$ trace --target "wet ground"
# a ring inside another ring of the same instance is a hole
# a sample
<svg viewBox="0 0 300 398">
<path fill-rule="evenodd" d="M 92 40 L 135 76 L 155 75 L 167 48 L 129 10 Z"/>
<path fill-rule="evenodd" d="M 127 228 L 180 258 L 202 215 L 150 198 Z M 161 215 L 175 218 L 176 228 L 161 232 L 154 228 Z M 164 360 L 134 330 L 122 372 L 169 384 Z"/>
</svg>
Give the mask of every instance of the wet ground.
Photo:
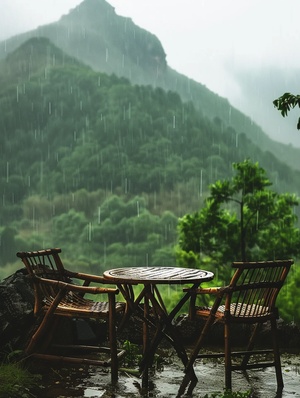
<svg viewBox="0 0 300 398">
<path fill-rule="evenodd" d="M 93 398 L 131 398 L 135 397 L 150 398 L 167 398 L 176 397 L 183 375 L 183 370 L 181 365 L 169 349 L 161 353 L 165 363 L 151 375 L 151 382 L 147 390 L 141 388 L 141 378 L 125 372 L 121 373 L 117 385 L 113 388 L 110 383 L 110 372 L 102 368 L 86 367 L 79 368 L 65 367 L 61 368 L 53 366 L 46 368 L 42 366 L 37 369 L 43 373 L 42 378 L 39 383 L 39 387 L 32 392 L 32 396 L 47 398 L 88 397 Z M 240 372 L 233 372 L 233 391 L 251 391 L 251 398 L 279 398 L 276 394 L 276 380 L 274 368 L 247 371 L 247 377 Z M 223 391 L 224 375 L 224 368 L 219 361 L 206 360 L 206 362 L 197 362 L 195 369 L 199 381 L 193 392 L 192 398 L 212 398 L 214 393 Z M 280 398 L 300 398 L 300 360 L 299 355 L 283 354 L 282 359 L 282 368 L 285 387 Z"/>
</svg>

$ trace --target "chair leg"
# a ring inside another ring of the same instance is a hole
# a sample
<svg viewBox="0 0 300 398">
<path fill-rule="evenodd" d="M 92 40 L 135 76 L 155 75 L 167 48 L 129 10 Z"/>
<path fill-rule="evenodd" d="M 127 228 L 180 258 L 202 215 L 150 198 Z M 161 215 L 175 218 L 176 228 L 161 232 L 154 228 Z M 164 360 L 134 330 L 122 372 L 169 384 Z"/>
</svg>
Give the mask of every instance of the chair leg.
<svg viewBox="0 0 300 398">
<path fill-rule="evenodd" d="M 271 318 L 271 325 L 272 339 L 273 347 L 274 359 L 276 375 L 277 383 L 277 387 L 278 391 L 282 391 L 282 390 L 284 386 L 282 374 L 281 362 L 279 349 L 278 338 L 277 323 L 275 318 Z"/>
<path fill-rule="evenodd" d="M 186 365 L 185 370 L 185 375 L 181 384 L 178 392 L 178 396 L 181 396 L 185 391 L 189 383 L 191 382 L 191 384 L 189 388 L 189 394 L 190 394 L 197 383 L 197 379 L 195 375 L 192 371 L 194 363 L 197 358 L 199 352 L 201 348 L 204 338 L 206 335 L 210 327 L 214 320 L 214 316 L 212 314 L 207 320 L 203 328 L 198 340 L 190 357 Z"/>
<path fill-rule="evenodd" d="M 31 340 L 26 348 L 26 353 L 28 354 L 32 354 L 34 350 L 34 349 L 40 340 L 46 332 L 48 325 L 50 325 L 52 320 L 53 320 L 55 310 L 57 307 L 59 303 L 65 295 L 66 293 L 64 289 L 61 289 L 51 304 L 45 315 L 38 328 L 32 337 Z"/>
<path fill-rule="evenodd" d="M 47 330 L 49 331 L 48 335 L 45 340 L 43 345 L 43 349 L 45 349 L 45 346 L 48 346 L 50 341 L 52 337 L 52 333 L 56 325 L 56 323 L 50 327 L 51 322 L 53 319 L 53 314 L 51 314 L 47 313 L 43 319 L 35 332 L 31 338 L 31 339 L 25 350 L 28 355 L 33 354 L 41 339 L 45 334 Z"/>
<path fill-rule="evenodd" d="M 248 353 L 244 356 L 242 361 L 241 364 L 242 367 L 246 368 L 247 365 L 249 361 L 251 355 L 251 351 L 253 350 L 255 342 L 256 337 L 258 332 L 261 328 L 262 324 L 261 323 L 257 323 L 255 326 L 253 331 L 250 337 L 247 348 Z"/>
<path fill-rule="evenodd" d="M 111 356 L 111 379 L 112 383 L 113 383 L 117 382 L 118 378 L 118 358 L 117 347 L 116 326 L 115 304 L 115 297 L 113 294 L 109 296 L 109 341 Z"/>
<path fill-rule="evenodd" d="M 54 316 L 50 327 L 49 325 L 48 327 L 46 335 L 45 333 L 42 340 L 39 344 L 38 347 L 40 352 L 42 353 L 47 351 L 47 350 L 51 345 L 56 331 L 59 327 L 60 323 L 61 320 L 56 316 Z"/>
<path fill-rule="evenodd" d="M 145 356 L 148 351 L 149 347 L 149 325 L 144 320 L 143 325 L 143 356 Z M 149 381 L 148 375 L 149 377 L 149 360 L 146 360 L 143 367 L 142 378 L 142 387 L 147 389 Z M 150 311 L 149 303 L 149 299 L 147 295 L 145 295 L 144 302 L 144 315 L 145 319 L 149 319 L 149 309 Z"/>
<path fill-rule="evenodd" d="M 224 345 L 225 365 L 225 386 L 226 390 L 231 390 L 232 388 L 232 379 L 231 375 L 232 371 L 231 348 L 231 343 L 230 338 L 231 340 L 230 331 L 230 326 L 229 324 L 225 322 L 224 327 Z"/>
</svg>

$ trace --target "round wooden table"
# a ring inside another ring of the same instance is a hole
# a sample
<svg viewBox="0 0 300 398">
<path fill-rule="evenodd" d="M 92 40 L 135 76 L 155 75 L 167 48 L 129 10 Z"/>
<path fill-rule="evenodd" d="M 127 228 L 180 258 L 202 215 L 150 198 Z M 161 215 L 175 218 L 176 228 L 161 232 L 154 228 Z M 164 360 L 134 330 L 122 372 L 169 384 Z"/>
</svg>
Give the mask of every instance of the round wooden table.
<svg viewBox="0 0 300 398">
<path fill-rule="evenodd" d="M 143 321 L 143 357 L 140 364 L 140 369 L 142 373 L 143 388 L 148 386 L 148 369 L 152 365 L 155 353 L 158 346 L 163 337 L 166 337 L 175 349 L 179 357 L 185 366 L 188 362 L 188 358 L 181 338 L 172 321 L 176 315 L 191 296 L 189 292 L 182 291 L 182 296 L 174 306 L 171 311 L 168 311 L 157 285 L 177 285 L 184 286 L 188 285 L 192 289 L 198 288 L 201 283 L 212 280 L 214 276 L 212 272 L 199 269 L 184 268 L 176 267 L 151 267 L 127 267 L 108 270 L 104 272 L 104 278 L 117 285 L 127 303 L 127 310 L 122 322 L 120 328 L 124 326 L 131 315 L 136 313 Z M 141 292 L 135 297 L 134 286 L 143 285 Z M 149 328 L 154 329 L 154 337 L 150 340 Z M 196 375 L 194 375 L 196 381 Z"/>
</svg>

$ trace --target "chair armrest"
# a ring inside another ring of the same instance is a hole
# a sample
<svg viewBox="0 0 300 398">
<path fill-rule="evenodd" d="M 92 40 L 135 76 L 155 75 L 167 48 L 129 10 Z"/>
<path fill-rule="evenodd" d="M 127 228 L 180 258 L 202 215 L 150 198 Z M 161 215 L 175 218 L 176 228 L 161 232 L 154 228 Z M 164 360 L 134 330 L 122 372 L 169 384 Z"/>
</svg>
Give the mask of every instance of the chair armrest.
<svg viewBox="0 0 300 398">
<path fill-rule="evenodd" d="M 70 270 L 65 270 L 65 273 L 68 277 L 77 279 L 82 280 L 85 282 L 84 285 L 87 286 L 92 282 L 98 283 L 101 284 L 108 284 L 112 285 L 113 283 L 102 276 L 84 273 L 69 271 Z"/>
<path fill-rule="evenodd" d="M 119 290 L 115 288 L 94 287 L 77 285 L 71 284 L 66 282 L 39 277 L 36 277 L 36 280 L 40 283 L 44 283 L 60 289 L 60 290 L 77 292 L 83 294 L 87 293 L 92 294 L 113 294 L 115 295 L 119 293 Z"/>
<path fill-rule="evenodd" d="M 220 303 L 224 294 L 228 291 L 229 287 L 230 286 L 225 286 L 227 287 L 222 287 L 194 288 L 184 288 L 183 291 L 187 292 L 190 296 L 189 313 L 189 317 L 192 321 L 194 319 L 196 311 L 196 296 L 199 295 L 212 295 L 216 296 L 215 302 L 217 299 Z M 209 303 L 205 303 L 206 306 Z"/>
<path fill-rule="evenodd" d="M 219 293 L 224 291 L 224 288 L 222 287 L 217 287 L 201 288 L 202 287 L 194 289 L 192 288 L 184 288 L 183 290 L 184 292 L 188 292 L 192 295 L 203 294 L 219 294 Z"/>
<path fill-rule="evenodd" d="M 45 318 L 47 317 L 51 317 L 54 312 L 60 303 L 69 292 L 76 292 L 79 296 L 83 296 L 87 293 L 92 294 L 108 294 L 108 300 L 111 313 L 115 314 L 115 296 L 119 293 L 118 289 L 112 288 L 93 287 L 77 285 L 71 284 L 63 281 L 51 279 L 35 276 L 35 283 L 43 285 L 47 285 L 50 287 L 49 292 L 53 299 L 51 302 Z M 35 308 L 35 314 L 40 310 L 42 306 L 40 305 Z"/>
</svg>

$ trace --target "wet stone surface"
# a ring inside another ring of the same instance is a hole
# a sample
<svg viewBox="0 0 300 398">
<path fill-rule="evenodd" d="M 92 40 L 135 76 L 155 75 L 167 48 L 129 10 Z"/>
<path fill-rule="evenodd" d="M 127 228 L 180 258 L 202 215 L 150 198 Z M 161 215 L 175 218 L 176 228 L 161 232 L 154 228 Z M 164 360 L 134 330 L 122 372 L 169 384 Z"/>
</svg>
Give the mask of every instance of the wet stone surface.
<svg viewBox="0 0 300 398">
<path fill-rule="evenodd" d="M 183 369 L 175 354 L 170 350 L 164 350 L 159 353 L 165 358 L 163 366 L 151 374 L 150 381 L 148 389 L 142 389 L 140 378 L 125 372 L 120 373 L 119 381 L 115 387 L 111 386 L 109 370 L 97 367 L 63 367 L 40 365 L 34 368 L 42 373 L 42 378 L 39 383 L 40 386 L 32 391 L 33 396 L 48 398 L 86 397 L 119 398 L 148 397 L 163 398 L 176 397 L 183 375 Z M 240 372 L 233 372 L 233 391 L 252 391 L 251 398 L 276 398 L 276 379 L 273 367 L 262 370 L 256 370 L 248 371 L 246 377 Z M 224 368 L 220 360 L 208 360 L 197 362 L 195 369 L 198 379 L 198 383 L 193 392 L 192 397 L 199 398 L 207 396 L 211 398 L 213 393 L 223 391 L 224 375 Z M 282 354 L 282 367 L 285 386 L 281 398 L 300 397 L 300 359 L 298 355 Z M 181 397 L 188 397 L 187 394 Z"/>
</svg>

